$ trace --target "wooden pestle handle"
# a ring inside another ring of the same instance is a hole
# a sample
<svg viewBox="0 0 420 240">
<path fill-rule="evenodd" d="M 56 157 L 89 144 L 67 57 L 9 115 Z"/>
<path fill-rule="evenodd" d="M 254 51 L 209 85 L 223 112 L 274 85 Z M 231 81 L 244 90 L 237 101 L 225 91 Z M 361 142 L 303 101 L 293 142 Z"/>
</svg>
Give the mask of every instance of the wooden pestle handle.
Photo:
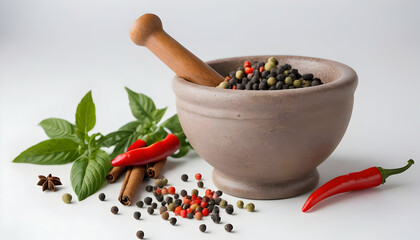
<svg viewBox="0 0 420 240">
<path fill-rule="evenodd" d="M 153 14 L 144 14 L 133 23 L 130 29 L 130 38 L 136 45 L 143 46 L 147 48 L 169 67 L 179 76 L 185 79 L 198 84 L 214 87 L 225 79 L 213 69 L 185 48 L 163 30 L 162 23 L 159 17 Z"/>
</svg>

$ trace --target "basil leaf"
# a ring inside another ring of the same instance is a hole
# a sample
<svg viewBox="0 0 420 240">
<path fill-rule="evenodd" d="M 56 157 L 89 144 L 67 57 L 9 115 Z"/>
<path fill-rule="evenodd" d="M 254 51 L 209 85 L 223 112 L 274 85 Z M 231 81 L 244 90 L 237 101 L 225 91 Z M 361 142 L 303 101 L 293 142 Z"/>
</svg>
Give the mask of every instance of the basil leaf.
<svg viewBox="0 0 420 240">
<path fill-rule="evenodd" d="M 153 132 L 147 134 L 142 137 L 142 139 L 147 143 L 145 144 L 150 145 L 156 142 L 163 140 L 167 135 L 168 134 L 163 128 L 159 127 Z"/>
<path fill-rule="evenodd" d="M 177 153 L 172 154 L 171 157 L 176 158 L 180 158 L 184 156 L 189 152 L 190 148 L 188 146 L 184 146 L 180 148 Z"/>
<path fill-rule="evenodd" d="M 50 139 L 39 143 L 31 147 L 24 151 L 12 161 L 18 163 L 28 163 L 44 165 L 48 165 L 65 164 L 73 161 L 79 157 L 78 151 L 78 144 L 73 141 L 69 139 Z"/>
<path fill-rule="evenodd" d="M 91 195 L 100 189 L 105 181 L 106 174 L 110 171 L 111 167 L 108 154 L 101 150 L 97 150 L 89 155 L 85 154 L 75 161 L 72 167 L 71 172 L 71 183 L 74 191 L 78 197 L 78 200 L 81 201 L 87 197 Z"/>
<path fill-rule="evenodd" d="M 152 99 L 149 97 L 143 94 L 137 93 L 133 91 L 126 87 L 126 90 L 128 94 L 129 98 L 129 103 L 133 116 L 140 121 L 145 122 L 150 122 L 154 120 L 152 113 L 156 108 L 154 103 Z"/>
<path fill-rule="evenodd" d="M 57 118 L 49 118 L 40 122 L 41 127 L 43 128 L 48 137 L 52 139 L 61 138 L 67 138 L 77 142 L 79 141 L 77 136 L 76 133 L 76 129 L 75 125 L 72 124 L 66 120 Z"/>
<path fill-rule="evenodd" d="M 136 131 L 138 127 L 140 124 L 140 122 L 138 121 L 134 121 L 130 122 L 119 128 L 119 130 L 134 131 Z"/>
<path fill-rule="evenodd" d="M 174 158 L 179 158 L 186 155 L 189 151 L 191 149 L 193 149 L 189 142 L 188 142 L 184 132 L 183 131 L 179 121 L 178 115 L 176 114 L 161 124 L 161 127 L 163 127 L 169 130 L 175 135 L 176 135 L 178 139 L 180 142 L 181 146 L 178 152 L 172 155 L 170 156 Z"/>
<path fill-rule="evenodd" d="M 138 138 L 139 140 L 139 133 L 135 132 L 134 132 L 126 138 L 119 142 L 115 147 L 113 151 L 110 155 L 110 159 L 113 159 L 120 154 L 126 152 L 129 146 L 131 146 Z"/>
<path fill-rule="evenodd" d="M 176 114 L 169 118 L 161 124 L 161 127 L 167 128 L 169 130 L 173 133 L 183 133 L 183 131 L 179 121 L 178 115 Z"/>
<path fill-rule="evenodd" d="M 167 107 L 160 109 L 155 109 L 151 114 L 153 119 L 156 123 L 160 122 L 160 121 L 164 115 L 167 109 Z"/>
<path fill-rule="evenodd" d="M 97 143 L 100 147 L 109 147 L 113 146 L 117 144 L 123 140 L 129 137 L 132 133 L 133 132 L 129 131 L 119 130 L 121 131 L 117 131 L 110 133 L 103 137 L 98 140 Z"/>
<path fill-rule="evenodd" d="M 76 125 L 77 127 L 82 133 L 87 134 L 94 127 L 96 123 L 95 106 L 92 98 L 91 91 L 89 91 L 84 97 L 78 105 L 77 107 L 76 114 Z"/>
</svg>

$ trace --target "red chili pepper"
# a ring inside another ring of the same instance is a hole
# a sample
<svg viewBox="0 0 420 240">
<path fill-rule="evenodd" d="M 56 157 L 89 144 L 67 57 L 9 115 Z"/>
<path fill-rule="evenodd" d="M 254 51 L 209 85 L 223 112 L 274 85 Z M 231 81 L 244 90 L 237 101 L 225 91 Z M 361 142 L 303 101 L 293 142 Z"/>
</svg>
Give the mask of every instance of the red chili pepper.
<svg viewBox="0 0 420 240">
<path fill-rule="evenodd" d="M 305 212 L 322 200 L 334 195 L 341 193 L 369 188 L 378 186 L 385 183 L 386 178 L 392 175 L 401 173 L 408 169 L 414 162 L 411 158 L 407 165 L 403 167 L 395 169 L 384 169 L 380 167 L 372 167 L 359 172 L 356 172 L 345 175 L 340 176 L 333 179 L 323 185 L 313 192 L 309 197 L 302 208 L 302 211 Z"/>
<path fill-rule="evenodd" d="M 154 162 L 158 161 L 169 156 L 175 152 L 180 148 L 180 142 L 177 137 L 173 134 L 168 134 L 163 140 L 155 143 L 147 147 L 139 148 L 135 149 L 119 155 L 113 160 L 111 162 L 112 166 L 132 166 L 143 165 Z"/>
<path fill-rule="evenodd" d="M 145 147 L 147 145 L 146 142 L 141 139 L 137 139 L 139 140 L 135 141 L 132 145 L 131 144 L 127 150 L 128 151 L 129 151 L 139 148 Z"/>
</svg>

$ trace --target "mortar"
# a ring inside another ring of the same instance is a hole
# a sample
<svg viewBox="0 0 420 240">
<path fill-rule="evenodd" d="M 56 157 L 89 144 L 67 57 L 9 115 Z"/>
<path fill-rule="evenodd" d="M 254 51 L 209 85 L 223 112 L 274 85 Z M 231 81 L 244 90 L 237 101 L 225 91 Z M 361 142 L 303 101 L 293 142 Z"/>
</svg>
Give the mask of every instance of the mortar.
<svg viewBox="0 0 420 240">
<path fill-rule="evenodd" d="M 217 187 L 227 193 L 241 198 L 262 199 L 272 199 L 293 197 L 313 189 L 317 184 L 319 175 L 316 169 L 335 149 L 345 133 L 351 116 L 353 104 L 353 95 L 357 85 L 357 75 L 350 67 L 334 61 L 316 58 L 295 56 L 274 56 L 279 60 L 279 64 L 289 63 L 303 73 L 312 73 L 326 84 L 308 88 L 265 91 L 255 91 L 222 89 L 195 84 L 177 76 L 173 80 L 173 89 L 175 93 L 178 116 L 185 134 L 197 153 L 213 167 L 213 181 Z M 210 66 L 223 76 L 242 65 L 244 61 L 266 61 L 270 56 L 249 56 L 223 59 L 207 62 Z"/>
<path fill-rule="evenodd" d="M 163 30 L 161 21 L 155 14 L 146 14 L 135 20 L 130 29 L 130 37 L 135 44 L 146 47 L 158 57 L 177 74 L 173 81 L 173 89 L 175 93 L 177 110 L 181 125 L 189 141 L 199 155 L 214 167 L 213 180 L 218 188 L 229 194 L 244 198 L 259 199 L 272 199 L 292 197 L 306 192 L 315 187 L 319 179 L 319 175 L 316 169 L 334 150 L 341 140 L 347 128 L 351 115 L 353 104 L 353 95 L 357 85 L 357 76 L 353 69 L 343 64 L 329 60 L 309 57 L 289 56 L 275 56 L 281 64 L 289 63 L 301 73 L 312 73 L 323 81 L 324 85 L 295 89 L 260 91 L 236 90 L 215 88 L 229 72 L 242 65 L 244 61 L 266 61 L 270 56 L 252 56 L 221 59 L 205 63 L 185 48 Z"/>
</svg>

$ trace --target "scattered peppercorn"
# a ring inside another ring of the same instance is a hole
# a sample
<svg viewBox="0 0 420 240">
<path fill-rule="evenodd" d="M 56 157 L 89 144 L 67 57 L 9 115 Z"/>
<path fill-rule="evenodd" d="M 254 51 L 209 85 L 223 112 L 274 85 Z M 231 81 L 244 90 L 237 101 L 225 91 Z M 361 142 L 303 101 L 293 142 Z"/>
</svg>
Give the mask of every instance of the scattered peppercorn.
<svg viewBox="0 0 420 240">
<path fill-rule="evenodd" d="M 187 218 L 190 219 L 194 218 L 194 214 L 195 213 L 191 212 L 187 214 Z"/>
<path fill-rule="evenodd" d="M 147 193 L 148 192 L 152 192 L 153 190 L 153 186 L 151 185 L 147 185 L 146 188 Z"/>
<path fill-rule="evenodd" d="M 161 213 L 161 216 L 163 220 L 168 220 L 169 216 L 169 214 L 166 210 L 165 212 Z"/>
<path fill-rule="evenodd" d="M 197 180 L 201 180 L 202 176 L 200 173 L 196 173 L 195 176 L 196 181 Z M 241 79 L 243 78 L 239 78 L 237 79 Z"/>
<path fill-rule="evenodd" d="M 192 189 L 191 194 L 192 195 L 198 196 L 198 190 L 196 189 Z"/>
<path fill-rule="evenodd" d="M 217 190 L 216 193 L 217 197 L 219 197 L 223 195 L 223 192 L 221 190 Z"/>
<path fill-rule="evenodd" d="M 215 204 L 218 205 L 220 205 L 220 202 L 223 200 L 219 197 L 218 196 L 215 200 Z"/>
<path fill-rule="evenodd" d="M 164 187 L 164 182 L 160 179 L 156 179 L 155 182 L 155 186 L 158 186 L 156 187 L 160 188 Z"/>
<path fill-rule="evenodd" d="M 176 199 L 174 202 L 175 206 L 181 206 L 182 202 L 182 200 L 180 199 Z"/>
<path fill-rule="evenodd" d="M 170 224 L 172 225 L 176 225 L 177 219 L 175 217 L 171 217 L 169 220 Z"/>
<path fill-rule="evenodd" d="M 229 204 L 230 205 L 227 205 L 225 209 L 226 213 L 230 214 L 229 215 L 233 214 L 234 210 L 233 205 Z"/>
<path fill-rule="evenodd" d="M 151 216 L 154 212 L 154 208 L 152 207 L 148 207 L 147 210 L 147 211 Z"/>
<path fill-rule="evenodd" d="M 151 204 L 151 207 L 154 209 L 158 208 L 157 207 L 157 202 L 156 204 L 155 202 Z"/>
<path fill-rule="evenodd" d="M 237 203 L 237 207 L 242 209 L 244 206 L 244 202 L 242 200 L 238 200 Z"/>
<path fill-rule="evenodd" d="M 179 194 L 175 193 L 173 197 L 175 198 L 173 199 L 178 199 L 179 198 Z"/>
<path fill-rule="evenodd" d="M 160 214 L 162 214 L 162 213 L 167 211 L 167 207 L 163 206 L 162 207 L 161 206 L 159 210 Z"/>
<path fill-rule="evenodd" d="M 220 207 L 222 208 L 226 208 L 227 204 L 227 201 L 223 199 L 222 199 L 219 204 Z"/>
<path fill-rule="evenodd" d="M 152 198 L 150 197 L 145 197 L 144 199 L 144 203 L 148 205 L 151 205 L 152 201 Z"/>
<path fill-rule="evenodd" d="M 112 208 L 111 206 L 111 213 L 116 214 L 117 214 L 119 210 L 117 206 L 113 206 Z"/>
<path fill-rule="evenodd" d="M 166 201 L 162 201 L 161 204 L 161 206 L 165 206 L 166 205 Z"/>
<path fill-rule="evenodd" d="M 214 206 L 213 213 L 218 214 L 219 214 L 220 210 L 218 206 Z"/>
<path fill-rule="evenodd" d="M 98 197 L 100 201 L 104 201 L 106 196 L 105 195 L 104 193 L 100 193 Z"/>
<path fill-rule="evenodd" d="M 142 208 L 144 206 L 144 202 L 142 201 L 138 201 L 136 204 L 137 207 Z"/>
<path fill-rule="evenodd" d="M 233 225 L 231 224 L 226 224 L 224 228 L 227 232 L 231 232 L 233 229 Z"/>
<path fill-rule="evenodd" d="M 175 187 L 172 186 L 168 188 L 168 193 L 171 194 L 175 194 Z"/>
<path fill-rule="evenodd" d="M 199 188 L 203 188 L 204 186 L 204 185 L 203 181 L 199 181 L 198 180 L 197 185 Z"/>
<path fill-rule="evenodd" d="M 140 219 L 141 215 L 142 214 L 138 211 L 136 211 L 133 213 L 133 217 L 138 220 Z"/>
<path fill-rule="evenodd" d="M 206 230 L 206 225 L 205 224 L 201 224 L 200 226 L 199 224 L 199 229 L 201 232 L 205 232 Z"/>
<path fill-rule="evenodd" d="M 214 216 L 212 213 L 211 217 L 212 221 L 217 224 L 219 224 L 221 222 L 221 218 L 218 214 L 214 214 Z"/>
<path fill-rule="evenodd" d="M 247 209 L 245 210 L 248 210 L 250 212 L 254 212 L 255 208 L 255 205 L 252 203 L 248 203 L 245 208 Z"/>
<path fill-rule="evenodd" d="M 72 200 L 72 195 L 68 193 L 64 193 L 66 194 L 63 194 L 62 199 L 63 202 L 67 204 L 70 204 Z"/>
<path fill-rule="evenodd" d="M 174 203 L 170 203 L 167 208 L 169 212 L 170 211 L 173 211 L 175 208 L 175 204 Z"/>
<path fill-rule="evenodd" d="M 167 178 L 163 178 L 162 181 L 162 182 L 165 187 L 168 183 L 168 179 Z"/>
<path fill-rule="evenodd" d="M 137 238 L 142 239 L 144 238 L 144 232 L 140 230 L 139 231 L 138 230 L 136 234 Z"/>
<path fill-rule="evenodd" d="M 184 197 L 187 195 L 187 192 L 184 188 L 183 190 L 181 190 L 180 194 L 183 198 Z"/>
<path fill-rule="evenodd" d="M 185 182 L 188 181 L 188 175 L 187 174 L 183 174 L 182 176 L 181 174 L 181 180 Z"/>
</svg>

